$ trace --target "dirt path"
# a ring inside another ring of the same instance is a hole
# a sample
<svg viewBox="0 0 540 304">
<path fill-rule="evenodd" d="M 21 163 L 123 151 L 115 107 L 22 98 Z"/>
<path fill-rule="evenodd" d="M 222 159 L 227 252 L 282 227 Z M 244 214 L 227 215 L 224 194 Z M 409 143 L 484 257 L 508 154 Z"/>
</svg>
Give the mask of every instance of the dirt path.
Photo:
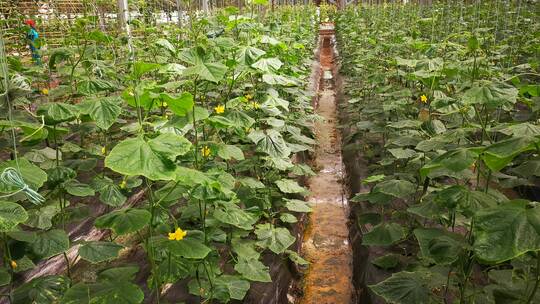
<svg viewBox="0 0 540 304">
<path fill-rule="evenodd" d="M 325 119 L 315 124 L 316 137 L 318 144 L 315 153 L 315 162 L 319 171 L 317 175 L 310 179 L 309 186 L 311 193 L 309 201 L 313 206 L 313 211 L 310 215 L 310 223 L 305 235 L 302 247 L 302 253 L 311 263 L 305 278 L 304 296 L 301 303 L 306 304 L 345 304 L 350 303 L 353 291 L 352 282 L 352 253 L 348 238 L 348 207 L 342 182 L 343 170 L 341 151 L 341 139 L 336 127 L 337 119 L 334 85 L 334 74 L 333 26 L 321 27 L 320 48 L 321 82 L 319 88 L 319 98 L 316 112 Z"/>
</svg>

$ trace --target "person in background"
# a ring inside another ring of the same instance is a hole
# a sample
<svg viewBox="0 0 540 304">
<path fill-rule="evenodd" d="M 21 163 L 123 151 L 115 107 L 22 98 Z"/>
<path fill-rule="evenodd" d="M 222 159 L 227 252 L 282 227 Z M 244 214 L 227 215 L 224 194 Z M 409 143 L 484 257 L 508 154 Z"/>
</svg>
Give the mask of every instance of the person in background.
<svg viewBox="0 0 540 304">
<path fill-rule="evenodd" d="M 32 53 L 32 57 L 36 63 L 37 65 L 41 64 L 41 59 L 39 53 L 38 54 L 39 47 L 36 47 L 36 43 L 38 38 L 39 38 L 39 35 L 35 28 L 36 24 L 34 20 L 29 19 L 25 21 L 26 22 L 24 23 L 31 27 L 27 34 L 27 38 L 29 47 Z"/>
</svg>

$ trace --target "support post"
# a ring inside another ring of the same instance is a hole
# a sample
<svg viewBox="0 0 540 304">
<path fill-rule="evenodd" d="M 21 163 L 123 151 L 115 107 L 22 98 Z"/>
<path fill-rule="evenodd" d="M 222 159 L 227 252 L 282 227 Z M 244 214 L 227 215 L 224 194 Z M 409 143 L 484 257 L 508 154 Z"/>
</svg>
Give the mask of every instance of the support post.
<svg viewBox="0 0 540 304">
<path fill-rule="evenodd" d="M 134 60 L 134 51 L 132 43 L 132 37 L 130 28 L 129 23 L 129 11 L 128 0 L 119 0 L 117 1 L 118 5 L 118 19 L 120 27 L 121 30 L 125 31 L 127 37 L 128 43 L 128 47 L 130 55 L 130 60 Z"/>
</svg>

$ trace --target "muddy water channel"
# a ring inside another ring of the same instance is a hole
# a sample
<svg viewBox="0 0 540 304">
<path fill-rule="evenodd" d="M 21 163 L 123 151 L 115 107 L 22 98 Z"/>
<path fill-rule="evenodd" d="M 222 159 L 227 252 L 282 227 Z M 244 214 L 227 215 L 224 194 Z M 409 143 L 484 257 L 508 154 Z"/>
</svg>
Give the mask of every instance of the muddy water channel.
<svg viewBox="0 0 540 304">
<path fill-rule="evenodd" d="M 336 125 L 338 120 L 337 111 L 334 60 L 335 56 L 334 45 L 334 30 L 332 24 L 322 24 L 320 32 L 320 46 L 319 59 L 321 71 L 316 111 L 323 118 L 316 123 L 314 128 L 318 145 L 315 151 L 315 165 L 319 173 L 308 181 L 310 192 L 309 201 L 313 207 L 313 211 L 310 215 L 309 222 L 302 245 L 302 254 L 311 263 L 304 279 L 304 296 L 301 303 L 310 304 L 350 303 L 353 294 L 352 277 L 352 252 L 349 240 L 349 234 L 348 223 L 349 211 L 345 189 L 343 185 L 343 166 L 341 152 L 341 137 Z"/>
</svg>

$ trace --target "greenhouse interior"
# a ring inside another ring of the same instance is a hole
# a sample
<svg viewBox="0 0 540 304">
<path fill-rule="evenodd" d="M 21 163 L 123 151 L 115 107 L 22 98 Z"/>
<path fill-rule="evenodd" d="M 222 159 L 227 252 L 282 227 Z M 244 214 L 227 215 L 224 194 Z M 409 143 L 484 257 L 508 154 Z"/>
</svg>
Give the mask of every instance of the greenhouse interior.
<svg viewBox="0 0 540 304">
<path fill-rule="evenodd" d="M 175 304 L 216 303 L 289 304 L 540 304 L 540 0 L 196 0 L 0 0 L 0 304 Z"/>
</svg>

